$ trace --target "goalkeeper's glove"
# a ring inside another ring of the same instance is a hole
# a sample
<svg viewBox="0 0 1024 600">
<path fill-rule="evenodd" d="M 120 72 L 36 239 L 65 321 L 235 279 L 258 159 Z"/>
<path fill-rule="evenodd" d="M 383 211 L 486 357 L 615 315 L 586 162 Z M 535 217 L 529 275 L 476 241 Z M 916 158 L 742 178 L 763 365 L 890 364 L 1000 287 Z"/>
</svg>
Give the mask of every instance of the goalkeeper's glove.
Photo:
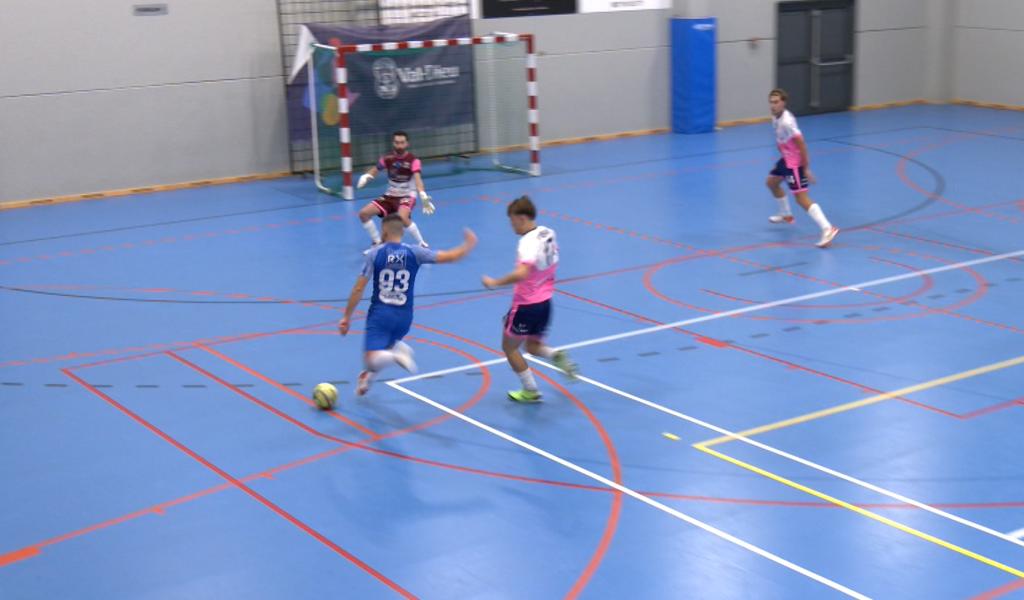
<svg viewBox="0 0 1024 600">
<path fill-rule="evenodd" d="M 419 196 L 422 202 L 422 212 L 426 215 L 432 215 L 435 211 L 435 207 L 431 200 L 431 196 L 424 190 L 419 191 Z"/>
<path fill-rule="evenodd" d="M 361 175 L 358 181 L 357 188 L 362 188 L 370 181 L 375 177 L 369 173 L 365 173 Z"/>
</svg>

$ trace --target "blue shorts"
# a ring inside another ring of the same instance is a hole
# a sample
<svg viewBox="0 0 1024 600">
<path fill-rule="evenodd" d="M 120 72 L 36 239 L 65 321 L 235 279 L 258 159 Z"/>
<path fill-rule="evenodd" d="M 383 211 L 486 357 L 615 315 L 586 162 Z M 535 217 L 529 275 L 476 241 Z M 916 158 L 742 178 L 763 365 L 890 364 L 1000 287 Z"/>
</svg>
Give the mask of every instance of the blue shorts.
<svg viewBox="0 0 1024 600">
<path fill-rule="evenodd" d="M 779 159 L 770 175 L 784 178 L 792 192 L 803 192 L 807 190 L 809 184 L 804 167 L 799 167 L 794 170 L 787 166 L 784 159 Z"/>
<path fill-rule="evenodd" d="M 512 337 L 523 337 L 535 339 L 542 339 L 546 333 L 550 319 L 551 312 L 550 299 L 534 304 L 514 305 L 504 317 L 505 335 Z"/>
<path fill-rule="evenodd" d="M 412 311 L 371 310 L 366 322 L 366 332 L 364 338 L 364 350 L 368 352 L 390 349 L 409 332 L 413 318 Z"/>
</svg>

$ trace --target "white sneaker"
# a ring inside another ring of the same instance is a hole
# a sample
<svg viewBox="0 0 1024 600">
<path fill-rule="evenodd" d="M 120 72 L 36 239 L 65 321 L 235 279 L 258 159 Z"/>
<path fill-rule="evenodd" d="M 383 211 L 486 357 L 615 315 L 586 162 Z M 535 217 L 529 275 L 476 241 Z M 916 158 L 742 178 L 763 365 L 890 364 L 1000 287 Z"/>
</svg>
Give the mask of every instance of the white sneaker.
<svg viewBox="0 0 1024 600">
<path fill-rule="evenodd" d="M 392 351 L 396 363 L 405 370 L 411 373 L 417 373 L 417 366 L 413 358 L 413 352 L 411 348 L 403 342 L 399 341 L 393 346 Z"/>
<path fill-rule="evenodd" d="M 794 223 L 794 216 L 791 214 L 777 214 L 775 215 L 771 215 L 768 219 L 771 223 L 776 224 L 781 224 L 783 223 L 790 224 Z"/>
<path fill-rule="evenodd" d="M 363 396 L 368 392 L 371 382 L 371 372 L 363 370 L 359 375 L 357 380 L 357 384 L 355 392 L 357 396 Z"/>
<path fill-rule="evenodd" d="M 832 226 L 827 230 L 823 232 L 821 238 L 815 245 L 820 248 L 824 248 L 830 245 L 833 240 L 839 232 L 839 228 Z"/>
</svg>

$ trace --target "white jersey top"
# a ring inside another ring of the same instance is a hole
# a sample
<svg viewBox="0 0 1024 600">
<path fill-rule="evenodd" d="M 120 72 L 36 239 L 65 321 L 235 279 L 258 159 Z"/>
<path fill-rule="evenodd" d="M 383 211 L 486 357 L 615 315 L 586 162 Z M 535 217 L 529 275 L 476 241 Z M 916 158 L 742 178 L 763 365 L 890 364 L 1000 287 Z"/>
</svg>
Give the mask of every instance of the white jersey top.
<svg viewBox="0 0 1024 600">
<path fill-rule="evenodd" d="M 783 156 L 787 167 L 795 169 L 803 165 L 799 146 L 796 140 L 803 137 L 799 128 L 795 116 L 786 109 L 780 117 L 772 117 L 772 122 L 778 147 Z"/>
<path fill-rule="evenodd" d="M 553 294 L 555 274 L 559 258 L 558 247 L 554 230 L 544 226 L 538 226 L 522 235 L 518 245 L 517 264 L 526 264 L 529 268 L 528 277 L 514 285 L 513 305 L 533 304 L 549 300 Z"/>
</svg>

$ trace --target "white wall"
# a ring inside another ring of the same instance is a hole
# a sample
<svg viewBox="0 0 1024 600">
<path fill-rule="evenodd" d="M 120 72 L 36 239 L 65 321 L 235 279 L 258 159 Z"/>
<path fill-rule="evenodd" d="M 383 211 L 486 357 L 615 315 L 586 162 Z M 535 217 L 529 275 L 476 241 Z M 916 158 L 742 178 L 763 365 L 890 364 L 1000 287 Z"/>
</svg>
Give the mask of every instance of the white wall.
<svg viewBox="0 0 1024 600">
<path fill-rule="evenodd" d="M 625 12 L 477 20 L 473 25 L 475 35 L 499 31 L 535 34 L 537 40 L 540 131 L 543 141 L 629 131 L 668 128 L 670 121 L 669 11 L 663 9 Z"/>
<path fill-rule="evenodd" d="M 0 201 L 44 197 L 285 170 L 289 168 L 276 0 L 170 0 L 168 17 L 131 17 L 131 4 L 74 0 L 0 0 Z M 542 140 L 670 127 L 670 85 L 669 16 L 718 17 L 718 119 L 724 121 L 765 116 L 764 93 L 775 85 L 776 0 L 674 0 L 672 9 L 473 21 L 475 33 L 503 30 L 535 33 L 538 41 Z M 946 100 L 952 97 L 1024 105 L 1024 0 L 857 0 L 854 103 L 860 105 L 923 98 Z"/>
<path fill-rule="evenodd" d="M 167 16 L 132 17 L 131 3 L 85 2 L 78 0 L 3 0 L 0 40 L 0 201 L 45 197 L 283 170 L 288 169 L 282 72 L 275 0 L 172 0 Z"/>
<path fill-rule="evenodd" d="M 1017 105 L 1024 105 L 1024 0 L 960 0 L 956 7 L 953 31 L 953 94 L 956 98 L 987 102 Z"/>
<path fill-rule="evenodd" d="M 854 105 L 864 105 L 925 98 L 926 92 L 928 55 L 926 51 L 928 15 L 927 4 L 936 0 L 856 0 L 855 73 Z"/>
<path fill-rule="evenodd" d="M 861 105 L 922 98 L 926 96 L 928 54 L 927 50 L 928 6 L 932 0 L 857 0 L 856 5 L 854 104 Z M 683 16 L 695 16 L 703 8 L 719 21 L 718 60 L 718 117 L 723 121 L 765 116 L 764 95 L 775 85 L 776 45 L 776 0 L 707 0 L 694 11 L 694 0 L 676 0 L 675 11 Z M 752 38 L 760 40 L 751 45 Z"/>
</svg>

